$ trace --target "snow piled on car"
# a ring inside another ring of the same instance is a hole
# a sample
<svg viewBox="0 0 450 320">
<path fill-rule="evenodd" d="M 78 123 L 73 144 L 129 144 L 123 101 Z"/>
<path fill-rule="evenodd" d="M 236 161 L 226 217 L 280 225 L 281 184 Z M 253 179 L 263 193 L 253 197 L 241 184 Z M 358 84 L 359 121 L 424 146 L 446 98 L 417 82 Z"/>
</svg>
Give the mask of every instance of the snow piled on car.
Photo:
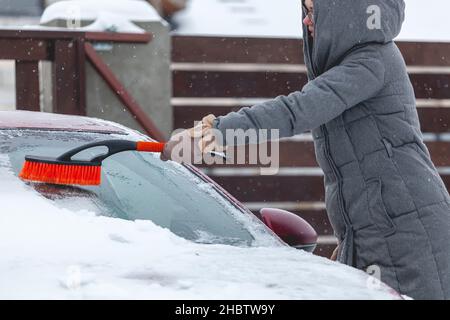
<svg viewBox="0 0 450 320">
<path fill-rule="evenodd" d="M 0 228 L 0 299 L 183 299 L 389 299 L 399 297 L 384 285 L 379 285 L 364 273 L 310 254 L 287 247 L 260 247 L 244 248 L 221 245 L 206 245 L 193 243 L 176 236 L 168 230 L 157 226 L 150 221 L 129 221 L 99 216 L 81 206 L 77 211 L 60 208 L 23 183 L 10 171 L 8 157 L 0 154 L 0 193 L 1 197 Z"/>
</svg>

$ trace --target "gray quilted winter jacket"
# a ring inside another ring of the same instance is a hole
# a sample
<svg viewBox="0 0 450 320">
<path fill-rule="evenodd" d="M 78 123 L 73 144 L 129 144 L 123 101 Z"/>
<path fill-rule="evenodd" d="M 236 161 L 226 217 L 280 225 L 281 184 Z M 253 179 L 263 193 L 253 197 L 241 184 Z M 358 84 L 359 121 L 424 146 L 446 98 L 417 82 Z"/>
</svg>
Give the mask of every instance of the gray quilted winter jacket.
<svg viewBox="0 0 450 320">
<path fill-rule="evenodd" d="M 326 206 L 329 218 L 341 244 L 338 256 L 340 262 L 365 270 L 372 265 L 381 268 L 381 280 L 400 292 L 417 299 L 450 299 L 450 195 L 431 160 L 420 129 L 414 94 L 401 53 L 392 40 L 399 34 L 404 18 L 405 5 L 403 0 L 314 0 L 315 36 L 313 41 L 304 26 L 304 53 L 310 81 L 302 90 L 219 118 L 213 124 L 225 135 L 225 129 L 280 129 L 280 137 L 288 137 L 309 131 L 313 134 L 317 159 L 324 172 Z M 376 29 L 376 20 L 371 20 L 370 6 L 375 4 L 380 8 L 381 28 Z"/>
</svg>

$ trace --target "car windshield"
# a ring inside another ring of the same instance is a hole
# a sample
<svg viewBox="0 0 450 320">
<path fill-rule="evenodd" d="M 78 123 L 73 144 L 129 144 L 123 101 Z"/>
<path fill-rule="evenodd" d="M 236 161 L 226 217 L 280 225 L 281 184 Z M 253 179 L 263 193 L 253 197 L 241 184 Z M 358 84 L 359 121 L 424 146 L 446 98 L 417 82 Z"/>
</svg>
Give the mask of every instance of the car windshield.
<svg viewBox="0 0 450 320">
<path fill-rule="evenodd" d="M 186 239 L 201 243 L 215 243 L 242 246 L 247 246 L 278 242 L 257 218 L 237 208 L 213 188 L 211 184 L 205 182 L 185 167 L 170 161 L 165 163 L 159 159 L 159 154 L 124 152 L 113 156 L 105 160 L 102 167 L 102 182 L 100 186 L 92 187 L 81 187 L 59 186 L 44 184 L 31 184 L 36 190 L 59 206 L 73 210 L 88 209 L 100 215 L 129 220 L 150 220 L 159 225 Z M 0 130 L 0 153 L 8 155 L 9 165 L 17 176 L 27 155 L 55 157 L 74 147 L 95 141 L 130 137 L 125 136 L 85 133 L 24 130 L 18 131 Z M 97 155 L 104 150 L 92 149 L 76 157 L 85 159 Z"/>
</svg>

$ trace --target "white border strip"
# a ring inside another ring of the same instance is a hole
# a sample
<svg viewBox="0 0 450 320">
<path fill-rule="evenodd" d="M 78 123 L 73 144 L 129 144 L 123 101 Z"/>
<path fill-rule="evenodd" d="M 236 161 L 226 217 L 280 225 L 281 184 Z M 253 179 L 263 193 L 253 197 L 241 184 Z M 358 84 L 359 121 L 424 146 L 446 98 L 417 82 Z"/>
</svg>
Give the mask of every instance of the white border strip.
<svg viewBox="0 0 450 320">
<path fill-rule="evenodd" d="M 257 211 L 263 208 L 276 208 L 288 211 L 300 211 L 304 210 L 315 211 L 319 211 L 326 210 L 326 206 L 324 202 L 291 202 L 288 201 L 284 202 L 243 202 L 244 206 L 253 211 Z"/>
<path fill-rule="evenodd" d="M 450 67 L 438 66 L 407 66 L 407 70 L 409 74 L 450 74 Z"/>
<path fill-rule="evenodd" d="M 171 63 L 171 71 L 187 71 L 210 72 L 271 72 L 294 73 L 307 73 L 307 69 L 305 65 L 299 64 L 272 64 L 250 63 Z M 416 66 L 412 65 L 407 67 L 408 74 L 450 74 L 450 67 L 438 66 Z"/>
<path fill-rule="evenodd" d="M 449 142 L 450 140 L 450 133 L 437 133 L 423 132 L 423 136 L 424 142 L 434 142 L 438 141 Z M 288 138 L 284 138 L 279 141 L 281 142 L 313 142 L 313 138 L 311 133 L 306 133 L 304 134 L 303 134 Z"/>
<path fill-rule="evenodd" d="M 295 73 L 306 73 L 307 69 L 305 65 L 289 64 L 263 64 L 241 63 L 171 63 L 171 71 L 189 71 L 212 72 L 272 72 Z"/>
<path fill-rule="evenodd" d="M 435 99 L 417 99 L 416 101 L 417 107 L 422 108 L 431 108 L 435 107 L 444 108 L 450 108 L 450 99 L 441 99 L 443 100 Z"/>
<path fill-rule="evenodd" d="M 214 177 L 248 177 L 261 176 L 261 172 L 260 168 L 255 166 L 256 167 L 248 167 L 242 168 L 234 167 L 226 168 L 228 167 L 220 168 L 201 168 L 202 171 L 209 176 Z M 322 177 L 324 174 L 322 170 L 318 167 L 282 167 L 278 169 L 278 173 L 272 177 L 292 176 L 305 177 L 305 176 L 309 177 L 313 176 L 318 177 Z M 450 175 L 450 167 L 438 167 L 437 170 L 440 175 Z M 301 180 L 298 181 L 301 183 Z"/>
<path fill-rule="evenodd" d="M 251 167 L 239 168 L 235 167 L 231 168 L 225 168 L 203 168 L 201 169 L 206 175 L 214 177 L 214 176 L 227 177 L 242 177 L 261 176 L 261 169 L 258 167 Z M 278 173 L 272 177 L 289 176 L 324 176 L 323 172 L 320 168 L 316 167 L 283 167 L 278 169 Z"/>
<path fill-rule="evenodd" d="M 317 242 L 318 245 L 337 245 L 338 243 L 338 239 L 336 237 L 332 236 L 319 236 Z"/>
<path fill-rule="evenodd" d="M 271 98 L 172 98 L 171 100 L 172 106 L 184 106 L 207 107 L 222 107 L 247 106 L 251 106 L 262 103 L 266 101 L 273 99 Z"/>
</svg>

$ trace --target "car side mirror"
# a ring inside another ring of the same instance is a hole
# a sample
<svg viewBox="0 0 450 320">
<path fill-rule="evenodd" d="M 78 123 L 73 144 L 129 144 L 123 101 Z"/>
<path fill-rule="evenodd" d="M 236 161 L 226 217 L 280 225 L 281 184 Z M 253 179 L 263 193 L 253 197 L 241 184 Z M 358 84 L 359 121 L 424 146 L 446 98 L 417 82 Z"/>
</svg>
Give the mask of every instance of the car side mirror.
<svg viewBox="0 0 450 320">
<path fill-rule="evenodd" d="M 317 233 L 310 224 L 299 216 L 285 210 L 269 208 L 262 208 L 260 212 L 263 223 L 267 226 L 287 244 L 297 249 L 301 249 L 312 253 L 315 249 L 317 245 L 317 241 L 318 237 Z"/>
</svg>

